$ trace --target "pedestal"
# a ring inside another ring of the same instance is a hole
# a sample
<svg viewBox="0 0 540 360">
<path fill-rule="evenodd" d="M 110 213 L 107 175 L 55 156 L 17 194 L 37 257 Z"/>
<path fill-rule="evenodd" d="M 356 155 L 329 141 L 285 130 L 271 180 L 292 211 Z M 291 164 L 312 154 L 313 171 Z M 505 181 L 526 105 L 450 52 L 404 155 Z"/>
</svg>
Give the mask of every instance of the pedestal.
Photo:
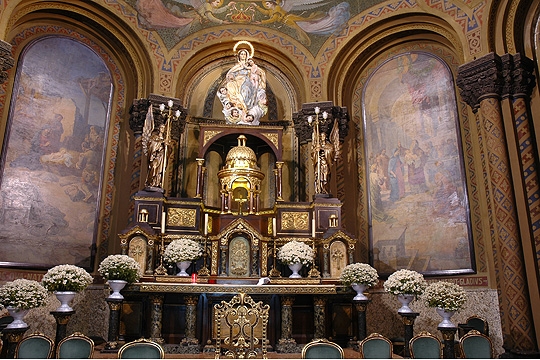
<svg viewBox="0 0 540 360">
<path fill-rule="evenodd" d="M 367 300 L 353 300 L 353 303 L 357 311 L 358 321 L 358 341 L 361 341 L 367 337 L 366 316 L 366 312 L 368 304 L 372 301 L 369 299 Z"/>
<path fill-rule="evenodd" d="M 276 347 L 277 352 L 284 353 L 294 353 L 298 352 L 298 347 L 295 341 L 292 337 L 292 306 L 295 300 L 294 296 L 281 296 L 281 316 L 282 320 L 281 327 L 281 336 Z"/>
<path fill-rule="evenodd" d="M 200 353 L 200 347 L 199 342 L 196 336 L 197 310 L 197 306 L 199 298 L 198 295 L 185 295 L 186 309 L 186 328 L 185 333 L 186 337 L 182 339 L 180 345 L 181 353 L 188 354 L 196 354 Z"/>
<path fill-rule="evenodd" d="M 110 310 L 109 319 L 108 340 L 103 349 L 102 352 L 117 352 L 120 347 L 118 343 L 119 330 L 120 324 L 120 315 L 122 307 L 123 300 L 119 299 L 111 299 L 107 298 L 106 300 L 108 304 Z"/>
<path fill-rule="evenodd" d="M 409 343 L 412 338 L 414 333 L 413 328 L 415 319 L 419 316 L 419 313 L 398 313 L 401 315 L 404 326 L 404 357 L 406 358 L 410 357 L 410 352 Z"/>
<path fill-rule="evenodd" d="M 67 333 L 67 324 L 72 316 L 75 312 L 75 310 L 63 312 L 55 311 L 51 311 L 50 314 L 52 314 L 56 321 L 56 331 L 55 344 L 55 348 L 60 341 L 66 337 Z"/>
<path fill-rule="evenodd" d="M 2 354 L 1 358 L 6 358 L 13 359 L 14 357 L 16 348 L 18 343 L 23 337 L 25 333 L 30 327 L 26 327 L 24 328 L 18 328 L 8 329 L 6 328 L 2 330 L 2 336 L 4 344 L 2 350 L 1 354 Z"/>
<path fill-rule="evenodd" d="M 157 295 L 153 294 L 150 296 L 151 304 L 150 315 L 151 319 L 150 330 L 150 336 L 151 340 L 163 344 L 164 340 L 162 337 L 162 325 L 163 307 L 164 295 Z"/>
<path fill-rule="evenodd" d="M 314 335 L 314 340 L 326 338 L 326 333 L 325 329 L 326 319 L 326 298 L 322 296 L 314 296 L 314 326 L 315 330 Z"/>
<path fill-rule="evenodd" d="M 438 327 L 438 330 L 441 332 L 443 341 L 443 358 L 447 359 L 456 358 L 455 353 L 455 347 L 454 349 L 455 341 L 454 341 L 456 330 L 457 332 L 457 327 L 452 328 L 448 327 Z"/>
</svg>

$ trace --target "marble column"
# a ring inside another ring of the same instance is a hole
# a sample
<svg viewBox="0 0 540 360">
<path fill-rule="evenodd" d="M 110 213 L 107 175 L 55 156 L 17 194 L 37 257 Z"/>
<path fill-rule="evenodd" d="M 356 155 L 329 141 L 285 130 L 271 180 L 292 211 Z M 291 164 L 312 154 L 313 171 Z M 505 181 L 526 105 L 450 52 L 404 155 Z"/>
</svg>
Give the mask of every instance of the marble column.
<svg viewBox="0 0 540 360">
<path fill-rule="evenodd" d="M 163 307 L 164 295 L 158 294 L 151 294 L 150 299 L 151 306 L 150 313 L 151 320 L 150 327 L 150 339 L 163 345 L 164 341 L 162 335 L 162 327 Z"/>
<path fill-rule="evenodd" d="M 358 341 L 361 341 L 367 337 L 367 328 L 366 313 L 367 307 L 371 300 L 370 299 L 366 300 L 352 300 L 357 312 L 358 328 Z"/>
<path fill-rule="evenodd" d="M 200 347 L 199 342 L 196 335 L 197 313 L 197 306 L 199 299 L 199 295 L 186 295 L 184 298 L 186 306 L 185 321 L 185 338 L 181 340 L 180 346 L 179 348 L 182 353 L 191 354 L 195 354 L 200 353 Z"/>
<path fill-rule="evenodd" d="M 50 312 L 56 320 L 56 325 L 55 348 L 60 341 L 66 337 L 67 333 L 67 325 L 72 315 L 75 314 L 75 310 L 65 312 L 53 311 Z"/>
<path fill-rule="evenodd" d="M 276 347 L 276 350 L 281 353 L 294 353 L 298 352 L 298 347 L 295 341 L 292 337 L 292 319 L 293 315 L 292 310 L 292 306 L 296 297 L 288 295 L 283 295 L 280 297 L 281 301 L 281 336 Z"/>
<path fill-rule="evenodd" d="M 3 347 L 1 354 L 3 358 L 14 359 L 16 347 L 19 342 L 24 336 L 25 332 L 29 329 L 28 325 L 27 327 L 10 329 L 6 328 L 2 330 Z"/>
<path fill-rule="evenodd" d="M 409 343 L 412 338 L 414 333 L 413 329 L 415 320 L 420 314 L 412 312 L 414 313 L 398 313 L 401 315 L 402 321 L 404 325 L 404 357 L 406 358 L 410 357 L 410 352 Z"/>
<path fill-rule="evenodd" d="M 480 149 L 486 152 L 486 188 L 488 199 L 492 208 L 490 221 L 493 227 L 492 244 L 495 261 L 500 267 L 496 273 L 496 281 L 498 290 L 505 347 L 511 349 L 533 350 L 536 342 L 532 316 L 531 297 L 526 286 L 527 280 L 522 243 L 524 236 L 530 238 L 530 234 L 520 234 L 521 224 L 527 222 L 528 227 L 534 229 L 525 218 L 538 209 L 539 201 L 535 183 L 535 200 L 531 202 L 521 193 L 517 199 L 514 189 L 518 189 L 524 178 L 514 181 L 512 177 L 512 168 L 516 166 L 511 163 L 510 154 L 518 157 L 523 163 L 523 149 L 509 147 L 515 137 L 522 137 L 519 141 L 523 141 L 523 135 L 516 135 L 516 126 L 523 118 L 505 120 L 501 102 L 502 97 L 513 99 L 525 97 L 532 87 L 530 70 L 519 71 L 515 72 L 516 65 L 524 65 L 520 58 L 506 55 L 504 61 L 497 54 L 491 53 L 469 63 L 460 66 L 457 81 L 461 97 L 477 115 Z M 526 207 L 528 203 L 535 205 L 524 218 L 517 217 L 516 200 Z M 510 112 L 514 116 L 517 108 L 525 104 L 520 100 L 514 102 L 515 107 Z M 519 307 L 515 308 L 514 303 L 520 303 Z M 533 175 L 533 183 L 538 180 Z M 531 152 L 534 145 L 529 144 Z M 511 184 L 518 184 L 516 188 Z M 520 75 L 526 78 L 519 79 Z M 508 127 L 509 122 L 514 123 Z"/>
<path fill-rule="evenodd" d="M 108 305 L 110 310 L 109 317 L 108 340 L 104 348 L 103 352 L 117 352 L 119 348 L 118 340 L 120 324 L 120 315 L 122 307 L 123 300 L 115 299 L 106 299 Z"/>
<path fill-rule="evenodd" d="M 326 323 L 326 308 L 327 298 L 323 296 L 314 296 L 314 326 L 315 330 L 314 335 L 314 339 L 322 339 L 326 338 L 326 333 L 325 329 Z"/>
<path fill-rule="evenodd" d="M 458 328 L 450 328 L 438 327 L 438 330 L 442 333 L 443 351 L 443 358 L 447 359 L 451 359 L 456 358 L 455 351 L 455 334 Z"/>
<path fill-rule="evenodd" d="M 196 193 L 195 198 L 201 198 L 202 196 L 203 189 L 204 183 L 204 176 L 203 178 L 204 170 L 203 172 L 204 167 L 203 167 L 205 159 L 203 158 L 196 158 L 197 164 L 197 176 Z"/>
</svg>

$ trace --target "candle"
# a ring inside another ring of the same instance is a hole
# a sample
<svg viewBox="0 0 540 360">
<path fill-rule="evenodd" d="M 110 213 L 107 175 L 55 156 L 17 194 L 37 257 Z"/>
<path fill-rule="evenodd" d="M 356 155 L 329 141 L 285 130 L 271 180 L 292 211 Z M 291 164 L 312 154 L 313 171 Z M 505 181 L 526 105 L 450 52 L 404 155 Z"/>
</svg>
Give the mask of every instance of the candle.
<svg viewBox="0 0 540 360">
<path fill-rule="evenodd" d="M 180 117 L 181 112 L 178 110 L 176 110 L 175 115 L 177 118 Z"/>
<path fill-rule="evenodd" d="M 312 220 L 312 237 L 315 238 L 316 236 L 316 230 L 315 228 L 316 224 L 315 217 L 313 217 Z"/>
<path fill-rule="evenodd" d="M 276 218 L 273 218 L 272 221 L 272 233 L 275 238 L 276 234 L 276 229 L 277 231 L 276 226 L 277 226 L 276 223 L 277 223 Z"/>
<path fill-rule="evenodd" d="M 166 215 L 165 211 L 162 212 L 161 225 L 161 233 L 163 234 L 165 233 L 166 219 Z"/>
<path fill-rule="evenodd" d="M 173 100 L 169 100 L 168 102 L 168 106 L 171 107 L 173 106 Z"/>
<path fill-rule="evenodd" d="M 162 113 L 165 109 L 165 105 L 164 104 L 160 104 L 159 108 Z"/>
<path fill-rule="evenodd" d="M 206 236 L 208 233 L 208 219 L 209 221 L 208 215 L 209 214 L 205 213 L 204 220 L 204 235 Z"/>
<path fill-rule="evenodd" d="M 328 118 L 328 114 L 325 110 L 323 113 L 323 119 L 327 119 Z"/>
<path fill-rule="evenodd" d="M 320 110 L 320 108 L 319 107 L 315 107 L 315 113 L 318 114 L 319 114 Z"/>
<path fill-rule="evenodd" d="M 311 124 L 313 120 L 313 117 L 312 116 L 308 116 L 308 118 L 307 119 L 309 124 Z"/>
</svg>

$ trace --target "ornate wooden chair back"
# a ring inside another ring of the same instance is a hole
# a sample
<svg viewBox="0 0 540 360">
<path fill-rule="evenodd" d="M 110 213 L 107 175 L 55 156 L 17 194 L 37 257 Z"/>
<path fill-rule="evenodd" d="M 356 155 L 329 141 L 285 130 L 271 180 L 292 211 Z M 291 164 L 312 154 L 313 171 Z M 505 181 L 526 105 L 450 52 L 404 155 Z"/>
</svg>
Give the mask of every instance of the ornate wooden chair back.
<svg viewBox="0 0 540 360">
<path fill-rule="evenodd" d="M 373 333 L 364 339 L 359 343 L 360 354 L 360 358 L 384 358 L 388 359 L 392 358 L 393 350 L 393 346 L 391 340 L 382 335 L 378 333 Z"/>
<path fill-rule="evenodd" d="M 344 352 L 341 346 L 336 343 L 329 341 L 325 339 L 319 339 L 310 342 L 303 347 L 302 352 L 302 359 L 344 359 Z"/>
<path fill-rule="evenodd" d="M 477 330 L 471 330 L 459 340 L 462 358 L 493 358 L 493 348 L 491 340 L 489 337 L 481 333 Z"/>
<path fill-rule="evenodd" d="M 59 341 L 57 346 L 56 353 L 56 358 L 63 359 L 89 359 L 93 357 L 94 349 L 94 343 L 92 339 L 85 335 L 79 332 L 76 332 L 71 335 Z"/>
<path fill-rule="evenodd" d="M 409 343 L 410 354 L 411 358 L 426 358 L 435 359 L 443 357 L 442 350 L 442 346 L 441 342 L 437 337 L 426 331 L 423 331 L 417 335 L 412 338 Z"/>
<path fill-rule="evenodd" d="M 43 333 L 35 332 L 23 338 L 17 345 L 15 351 L 15 358 L 38 359 L 46 359 L 51 357 L 53 353 L 54 347 L 54 341 Z"/>
<path fill-rule="evenodd" d="M 118 359 L 164 359 L 164 352 L 162 347 L 159 343 L 143 338 L 126 343 L 119 349 L 118 354 Z"/>
</svg>

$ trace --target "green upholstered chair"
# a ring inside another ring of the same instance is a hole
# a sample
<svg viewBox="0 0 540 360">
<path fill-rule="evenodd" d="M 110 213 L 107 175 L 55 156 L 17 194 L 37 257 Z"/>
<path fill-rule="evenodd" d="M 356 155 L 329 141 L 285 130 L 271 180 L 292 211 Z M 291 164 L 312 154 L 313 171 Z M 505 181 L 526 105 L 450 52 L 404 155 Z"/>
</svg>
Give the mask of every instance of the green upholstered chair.
<svg viewBox="0 0 540 360">
<path fill-rule="evenodd" d="M 302 350 L 302 359 L 344 359 L 344 352 L 341 346 L 333 342 L 329 341 L 325 339 L 319 339 L 311 342 L 305 345 Z"/>
<path fill-rule="evenodd" d="M 42 359 L 51 358 L 53 353 L 54 347 L 54 341 L 47 336 L 41 333 L 36 332 L 29 335 L 25 337 L 18 343 L 16 347 L 14 356 L 15 358 L 38 359 Z"/>
<path fill-rule="evenodd" d="M 392 358 L 393 350 L 393 346 L 391 340 L 382 335 L 378 333 L 373 333 L 364 339 L 359 343 L 360 357 L 363 358 L 379 358 L 388 359 Z"/>
<path fill-rule="evenodd" d="M 119 349 L 118 354 L 118 359 L 160 359 L 164 358 L 164 353 L 163 349 L 159 343 L 146 339 L 142 338 L 125 344 Z"/>
<path fill-rule="evenodd" d="M 466 334 L 460 338 L 459 342 L 460 344 L 460 349 L 462 358 L 493 358 L 493 351 L 491 339 L 487 336 L 483 334 L 476 330 L 471 330 Z"/>
<path fill-rule="evenodd" d="M 433 359 L 442 358 L 442 346 L 441 342 L 437 337 L 426 331 L 423 331 L 417 335 L 412 338 L 409 343 L 409 347 L 410 353 L 411 358 L 421 358 L 425 359 L 428 358 Z"/>
<path fill-rule="evenodd" d="M 473 329 L 478 331 L 484 335 L 489 336 L 489 326 L 487 320 L 477 315 L 473 315 L 468 318 L 464 324 L 458 324 L 459 336 L 460 337 L 464 336 L 467 332 Z"/>
<path fill-rule="evenodd" d="M 93 340 L 81 333 L 77 332 L 63 339 L 58 343 L 56 353 L 56 358 L 63 359 L 89 359 L 93 357 L 94 349 L 94 344 Z"/>
</svg>

